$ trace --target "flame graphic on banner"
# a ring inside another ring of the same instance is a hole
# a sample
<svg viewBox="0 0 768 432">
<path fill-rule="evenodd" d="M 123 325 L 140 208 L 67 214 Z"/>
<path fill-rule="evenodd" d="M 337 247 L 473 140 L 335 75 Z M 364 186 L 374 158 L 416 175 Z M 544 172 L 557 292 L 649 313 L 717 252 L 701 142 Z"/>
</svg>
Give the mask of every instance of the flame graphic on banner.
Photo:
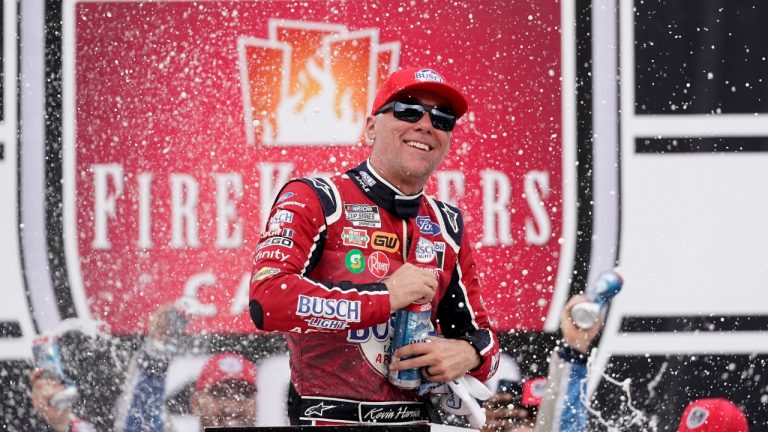
<svg viewBox="0 0 768 432">
<path fill-rule="evenodd" d="M 375 29 L 350 31 L 343 25 L 272 19 L 269 23 L 269 40 L 242 36 L 238 41 L 247 141 L 250 145 L 260 143 L 271 146 L 312 145 L 353 145 L 359 143 L 364 132 L 365 120 L 379 84 L 399 65 L 400 42 L 379 44 L 379 31 Z"/>
</svg>

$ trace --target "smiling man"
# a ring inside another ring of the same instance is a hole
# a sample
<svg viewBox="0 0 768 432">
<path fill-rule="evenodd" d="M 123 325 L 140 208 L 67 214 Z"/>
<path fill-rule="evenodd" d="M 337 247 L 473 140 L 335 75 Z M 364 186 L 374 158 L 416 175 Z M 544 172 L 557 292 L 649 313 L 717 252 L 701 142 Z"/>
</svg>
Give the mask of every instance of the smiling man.
<svg viewBox="0 0 768 432">
<path fill-rule="evenodd" d="M 292 424 L 326 425 L 374 422 L 381 424 L 423 423 L 437 420 L 428 402 L 413 389 L 401 389 L 387 380 L 388 372 L 419 368 L 425 380 L 442 383 L 468 374 L 484 382 L 494 372 L 498 362 L 498 343 L 480 296 L 481 286 L 460 210 L 423 193 L 425 184 L 449 152 L 453 128 L 469 106 L 464 96 L 432 69 L 412 68 L 393 72 L 379 90 L 366 124 L 366 135 L 372 144 L 371 156 L 355 168 L 333 178 L 304 178 L 291 181 L 280 191 L 255 253 L 250 296 L 250 314 L 258 329 L 285 332 L 290 353 L 291 375 L 289 414 Z M 409 344 L 390 354 L 392 313 L 414 303 L 431 303 L 431 323 L 436 335 L 426 342 Z"/>
</svg>

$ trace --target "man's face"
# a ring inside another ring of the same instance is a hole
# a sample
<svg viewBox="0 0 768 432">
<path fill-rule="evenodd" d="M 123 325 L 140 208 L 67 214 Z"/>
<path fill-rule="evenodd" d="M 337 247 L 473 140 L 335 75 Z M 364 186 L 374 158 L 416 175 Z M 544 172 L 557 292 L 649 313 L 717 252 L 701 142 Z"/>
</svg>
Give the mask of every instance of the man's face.
<svg viewBox="0 0 768 432">
<path fill-rule="evenodd" d="M 205 390 L 197 392 L 192 396 L 192 410 L 200 419 L 200 427 L 222 426 L 237 427 L 252 426 L 256 425 L 256 389 L 250 384 L 240 381 L 229 381 L 214 385 Z"/>
<path fill-rule="evenodd" d="M 395 118 L 391 110 L 368 118 L 366 132 L 369 139 L 373 140 L 371 159 L 374 169 L 387 180 L 407 194 L 417 193 L 424 185 L 448 153 L 451 136 L 451 132 L 436 129 L 431 122 L 429 113 L 425 113 L 417 123 L 411 123 Z M 417 91 L 397 98 L 398 101 L 416 101 L 424 105 L 435 106 L 447 111 L 447 102 L 429 92 Z"/>
</svg>

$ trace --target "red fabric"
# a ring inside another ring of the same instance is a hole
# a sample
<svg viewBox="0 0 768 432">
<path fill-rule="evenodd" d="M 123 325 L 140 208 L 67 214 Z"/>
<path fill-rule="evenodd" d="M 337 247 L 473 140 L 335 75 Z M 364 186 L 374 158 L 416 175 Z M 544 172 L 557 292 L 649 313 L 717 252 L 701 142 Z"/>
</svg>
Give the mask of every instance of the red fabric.
<svg viewBox="0 0 768 432">
<path fill-rule="evenodd" d="M 204 365 L 197 380 L 195 390 L 200 391 L 225 381 L 243 381 L 256 387 L 256 367 L 247 359 L 240 355 L 232 353 L 217 354 L 210 358 Z"/>
<path fill-rule="evenodd" d="M 678 428 L 678 432 L 748 432 L 749 428 L 745 414 L 734 404 L 726 399 L 720 398 L 710 398 L 697 400 L 689 404 L 685 409 Z"/>
<path fill-rule="evenodd" d="M 480 288 L 469 241 L 463 237 L 462 246 L 455 251 L 447 237 L 422 233 L 429 230 L 417 226 L 415 217 L 406 222 L 382 208 L 378 209 L 379 227 L 355 226 L 343 204 L 375 207 L 374 202 L 344 175 L 333 180 L 341 200 L 336 221 L 327 225 L 317 191 L 302 182 L 291 182 L 282 191 L 270 214 L 271 225 L 267 232 L 279 232 L 284 229 L 293 229 L 291 241 L 257 248 L 251 285 L 251 300 L 259 303 L 263 309 L 263 330 L 286 332 L 290 354 L 292 382 L 299 395 L 332 397 L 369 401 L 400 401 L 419 400 L 415 392 L 396 388 L 386 380 L 390 334 L 389 294 L 381 280 L 403 264 L 402 246 L 409 237 L 408 262 L 434 271 L 438 274 L 439 288 L 433 301 L 432 322 L 437 323 L 439 304 L 451 289 L 451 300 L 465 295 L 468 300 L 459 302 L 464 313 L 451 313 L 441 318 L 442 327 L 448 331 L 488 331 L 488 345 L 479 347 L 483 363 L 470 374 L 482 381 L 486 380 L 498 363 L 498 344 L 480 297 Z M 445 253 L 429 260 L 415 252 L 419 244 L 440 244 Z M 304 272 L 321 236 L 326 238 L 320 261 L 308 275 Z M 440 218 L 428 200 L 422 197 L 418 214 L 436 223 Z M 362 269 L 348 259 L 356 250 L 363 256 Z M 323 308 L 306 315 L 306 299 Z M 382 236 L 391 240 L 389 244 L 373 241 Z M 337 328 L 318 327 L 319 322 Z M 261 243 L 266 243 L 271 235 L 266 234 Z"/>
</svg>

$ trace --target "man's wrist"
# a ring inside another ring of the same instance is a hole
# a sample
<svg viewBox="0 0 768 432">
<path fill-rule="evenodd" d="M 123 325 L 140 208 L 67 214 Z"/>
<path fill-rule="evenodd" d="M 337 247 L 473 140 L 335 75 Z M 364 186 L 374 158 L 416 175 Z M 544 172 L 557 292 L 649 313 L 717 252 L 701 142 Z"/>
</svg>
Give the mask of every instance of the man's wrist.
<svg viewBox="0 0 768 432">
<path fill-rule="evenodd" d="M 482 356 L 480 353 L 480 351 L 471 337 L 467 336 L 462 336 L 455 339 L 466 341 L 473 350 L 475 354 L 476 365 L 470 368 L 469 371 L 475 370 L 481 366 L 483 361 L 482 360 Z"/>
<path fill-rule="evenodd" d="M 588 361 L 589 355 L 578 350 L 564 342 L 557 348 L 557 353 L 560 358 L 570 363 L 574 363 L 581 364 L 585 365 Z"/>
</svg>

